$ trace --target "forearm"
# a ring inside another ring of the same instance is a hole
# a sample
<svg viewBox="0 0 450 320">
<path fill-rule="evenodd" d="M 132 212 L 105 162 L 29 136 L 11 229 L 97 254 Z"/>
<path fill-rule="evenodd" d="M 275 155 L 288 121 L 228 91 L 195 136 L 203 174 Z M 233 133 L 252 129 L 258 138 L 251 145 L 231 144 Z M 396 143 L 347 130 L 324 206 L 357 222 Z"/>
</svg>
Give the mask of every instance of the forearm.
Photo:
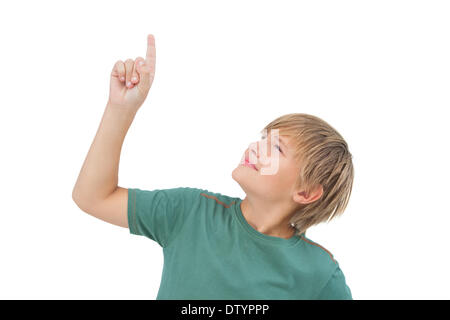
<svg viewBox="0 0 450 320">
<path fill-rule="evenodd" d="M 84 206 L 89 206 L 95 204 L 96 202 L 104 199 L 116 189 L 118 185 L 118 173 L 121 149 L 127 132 L 132 122 L 137 111 L 122 108 L 113 105 L 107 104 L 100 124 L 95 137 L 91 145 L 80 172 L 72 193 L 73 200 L 78 204 Z"/>
</svg>

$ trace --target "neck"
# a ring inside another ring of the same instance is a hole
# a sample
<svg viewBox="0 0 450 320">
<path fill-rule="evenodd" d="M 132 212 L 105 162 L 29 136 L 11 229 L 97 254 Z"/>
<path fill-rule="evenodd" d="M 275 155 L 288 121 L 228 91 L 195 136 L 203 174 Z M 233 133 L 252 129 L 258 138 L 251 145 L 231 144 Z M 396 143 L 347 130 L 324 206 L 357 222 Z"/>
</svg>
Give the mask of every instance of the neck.
<svg viewBox="0 0 450 320">
<path fill-rule="evenodd" d="M 276 203 L 269 204 L 265 202 L 256 201 L 246 196 L 244 200 L 241 203 L 241 210 L 246 221 L 256 230 L 261 233 L 268 235 L 287 239 L 295 235 L 295 228 L 291 226 L 289 222 L 291 213 L 289 208 L 283 207 L 283 205 Z"/>
</svg>

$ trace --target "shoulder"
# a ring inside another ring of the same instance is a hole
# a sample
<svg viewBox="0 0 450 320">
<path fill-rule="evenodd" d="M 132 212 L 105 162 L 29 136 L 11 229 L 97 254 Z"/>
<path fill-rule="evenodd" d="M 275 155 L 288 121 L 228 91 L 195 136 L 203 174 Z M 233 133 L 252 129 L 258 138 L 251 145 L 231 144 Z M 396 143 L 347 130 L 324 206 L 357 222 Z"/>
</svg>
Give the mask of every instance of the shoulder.
<svg viewBox="0 0 450 320">
<path fill-rule="evenodd" d="M 316 259 L 321 261 L 322 262 L 326 262 L 334 266 L 338 265 L 338 263 L 331 251 L 326 248 L 320 244 L 308 238 L 304 235 L 303 236 L 302 234 L 301 239 L 308 251 L 316 257 Z"/>
<path fill-rule="evenodd" d="M 320 244 L 310 239 L 304 235 L 302 235 L 301 238 L 304 259 L 307 259 L 310 267 L 317 276 L 317 282 L 321 284 L 320 287 L 323 287 L 329 280 L 332 275 L 336 273 L 336 270 L 340 270 L 338 262 L 331 251 L 327 248 Z"/>
<path fill-rule="evenodd" d="M 209 210 L 221 208 L 230 208 L 241 198 L 226 195 L 203 188 L 189 186 L 180 186 L 176 187 L 163 189 L 155 189 L 150 191 L 146 190 L 134 189 L 143 196 L 146 195 L 161 198 L 175 205 L 186 203 L 201 205 L 205 205 Z"/>
<path fill-rule="evenodd" d="M 193 205 L 200 202 L 202 197 L 201 195 L 205 190 L 200 188 L 183 186 L 176 186 L 178 187 L 165 188 L 149 189 L 129 188 L 129 194 L 132 194 L 133 201 L 145 205 L 150 203 L 154 205 L 167 204 L 174 206 L 184 206 L 185 204 L 189 204 Z"/>
<path fill-rule="evenodd" d="M 214 192 L 206 189 L 202 189 L 201 193 L 200 191 L 200 196 L 204 198 L 204 201 L 209 202 L 215 205 L 223 206 L 225 208 L 229 208 L 239 200 L 239 198 L 238 197 L 234 197 L 222 194 L 223 193 Z"/>
</svg>

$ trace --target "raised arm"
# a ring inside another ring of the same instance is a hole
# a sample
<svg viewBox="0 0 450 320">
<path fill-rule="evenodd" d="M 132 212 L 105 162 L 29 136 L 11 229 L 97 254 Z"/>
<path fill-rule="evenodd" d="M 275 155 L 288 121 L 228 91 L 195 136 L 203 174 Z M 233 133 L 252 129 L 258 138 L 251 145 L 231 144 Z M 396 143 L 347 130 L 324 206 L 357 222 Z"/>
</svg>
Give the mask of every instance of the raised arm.
<svg viewBox="0 0 450 320">
<path fill-rule="evenodd" d="M 154 36 L 150 34 L 147 38 L 147 53 L 145 59 L 139 57 L 134 60 L 129 59 L 124 62 L 120 60 L 116 62 L 111 73 L 109 98 L 98 129 L 84 162 L 72 192 L 72 198 L 81 210 L 109 223 L 128 228 L 127 213 L 128 189 L 118 187 L 118 173 L 121 149 L 127 132 L 138 110 L 145 100 L 154 79 L 156 54 Z"/>
</svg>

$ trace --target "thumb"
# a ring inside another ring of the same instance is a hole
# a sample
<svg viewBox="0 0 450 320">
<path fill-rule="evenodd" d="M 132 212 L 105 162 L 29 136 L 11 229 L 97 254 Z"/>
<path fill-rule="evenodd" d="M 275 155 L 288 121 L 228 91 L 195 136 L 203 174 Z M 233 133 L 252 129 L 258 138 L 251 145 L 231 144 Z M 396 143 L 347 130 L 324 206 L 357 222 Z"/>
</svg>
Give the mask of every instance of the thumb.
<svg viewBox="0 0 450 320">
<path fill-rule="evenodd" d="M 154 72 L 151 68 L 149 64 L 142 58 L 137 58 L 136 61 L 136 65 L 135 67 L 139 75 L 139 82 L 137 85 L 141 92 L 147 93 L 147 92 L 150 88 L 153 81 L 154 76 Z"/>
</svg>

